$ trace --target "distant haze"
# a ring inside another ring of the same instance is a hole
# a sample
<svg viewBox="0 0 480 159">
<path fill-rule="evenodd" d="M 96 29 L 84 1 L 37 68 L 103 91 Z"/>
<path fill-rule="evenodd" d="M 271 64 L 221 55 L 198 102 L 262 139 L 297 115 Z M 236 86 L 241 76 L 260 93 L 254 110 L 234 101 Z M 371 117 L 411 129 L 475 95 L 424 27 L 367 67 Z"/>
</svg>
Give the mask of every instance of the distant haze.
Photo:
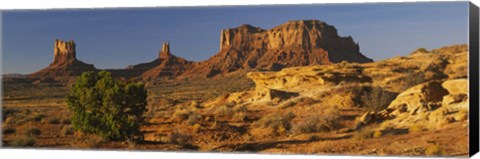
<svg viewBox="0 0 480 159">
<path fill-rule="evenodd" d="M 429 49 L 455 44 L 468 44 L 468 2 L 441 2 L 423 3 L 379 3 L 357 4 L 329 4 L 307 5 L 202 7 L 169 7 L 134 9 L 107 9 L 2 11 L 3 42 L 2 55 L 2 73 L 31 73 L 47 66 L 52 62 L 54 39 L 73 40 L 77 43 L 77 58 L 100 69 L 111 68 L 124 68 L 129 65 L 152 61 L 157 57 L 164 41 L 169 41 L 172 54 L 194 61 L 205 60 L 218 52 L 221 29 L 233 28 L 245 24 L 249 24 L 266 29 L 282 24 L 290 20 L 318 19 L 336 27 L 340 36 L 352 36 L 355 42 L 359 43 L 361 52 L 376 61 L 392 57 L 405 55 L 417 48 L 423 47 Z"/>
</svg>

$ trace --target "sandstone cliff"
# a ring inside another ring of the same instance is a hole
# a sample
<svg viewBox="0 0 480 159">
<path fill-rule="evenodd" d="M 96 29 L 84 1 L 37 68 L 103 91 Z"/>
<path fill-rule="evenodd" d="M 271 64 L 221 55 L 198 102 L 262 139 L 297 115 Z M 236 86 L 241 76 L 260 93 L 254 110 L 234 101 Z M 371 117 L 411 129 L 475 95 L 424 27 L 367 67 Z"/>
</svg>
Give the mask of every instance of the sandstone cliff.
<svg viewBox="0 0 480 159">
<path fill-rule="evenodd" d="M 71 78 L 77 76 L 86 71 L 98 71 L 93 65 L 84 63 L 76 58 L 76 51 L 75 49 L 76 45 L 73 40 L 68 42 L 56 39 L 54 46 L 54 55 L 53 62 L 47 67 L 39 71 L 33 73 L 28 76 L 37 80 L 35 82 L 45 83 L 58 82 L 67 82 L 73 79 Z"/>
<path fill-rule="evenodd" d="M 318 65 L 334 63 L 344 61 L 364 63 L 367 62 L 372 62 L 372 60 L 366 57 L 359 52 L 359 46 L 355 43 L 351 37 L 340 37 L 334 27 L 318 20 L 301 20 L 297 21 L 291 21 L 268 30 L 263 29 L 249 25 L 243 25 L 239 27 L 230 29 L 222 30 L 220 38 L 220 51 L 215 55 L 209 59 L 195 64 L 193 68 L 186 71 L 186 75 L 194 74 L 195 75 L 202 74 L 208 77 L 241 69 L 253 69 L 272 70 L 277 71 L 286 67 L 299 66 Z"/>
</svg>

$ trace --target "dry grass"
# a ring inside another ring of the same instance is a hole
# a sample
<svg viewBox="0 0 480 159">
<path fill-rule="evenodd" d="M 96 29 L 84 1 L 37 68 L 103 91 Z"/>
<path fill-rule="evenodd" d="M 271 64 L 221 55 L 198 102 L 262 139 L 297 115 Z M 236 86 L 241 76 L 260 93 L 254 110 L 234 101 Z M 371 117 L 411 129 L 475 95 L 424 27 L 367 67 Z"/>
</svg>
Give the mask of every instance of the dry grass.
<svg viewBox="0 0 480 159">
<path fill-rule="evenodd" d="M 37 136 L 41 134 L 42 133 L 40 129 L 36 127 L 30 127 L 32 128 L 27 128 L 29 129 L 25 130 L 24 135 L 31 136 Z"/>
<path fill-rule="evenodd" d="M 192 143 L 192 136 L 187 134 L 181 133 L 177 131 L 177 132 L 172 133 L 167 136 L 167 142 L 169 143 L 178 145 L 183 146 L 190 146 Z"/>
<path fill-rule="evenodd" d="M 59 118 L 56 117 L 52 117 L 48 119 L 48 123 L 51 124 L 60 124 L 61 123 Z"/>
<path fill-rule="evenodd" d="M 194 113 L 190 110 L 182 108 L 178 108 L 180 109 L 176 109 L 172 115 L 172 118 L 170 119 L 177 120 L 185 120 L 189 118 L 190 114 Z"/>
<path fill-rule="evenodd" d="M 104 140 L 101 136 L 95 135 L 88 135 L 85 140 L 85 143 L 88 148 L 99 148 L 102 144 L 104 141 Z"/>
<path fill-rule="evenodd" d="M 31 136 L 27 135 L 26 136 L 22 136 L 18 137 L 12 141 L 9 145 L 9 146 L 18 147 L 30 147 L 35 145 L 36 141 L 36 137 L 35 136 Z"/>
<path fill-rule="evenodd" d="M 188 120 L 187 118 L 186 122 L 189 126 L 190 125 L 194 125 L 199 123 L 200 121 L 201 123 L 202 117 L 203 116 L 195 112 L 191 112 L 188 116 Z"/>
<path fill-rule="evenodd" d="M 424 126 L 416 124 L 417 125 L 413 125 L 408 128 L 408 131 L 411 132 L 421 132 L 426 130 L 424 127 Z"/>
<path fill-rule="evenodd" d="M 36 113 L 35 115 L 34 113 L 33 119 L 34 121 L 39 122 L 43 120 L 46 116 L 45 114 L 41 113 Z"/>
<path fill-rule="evenodd" d="M 2 133 L 4 135 L 12 134 L 16 132 L 16 129 L 10 126 L 7 126 L 3 128 Z"/>
<path fill-rule="evenodd" d="M 270 129 L 273 134 L 278 135 L 285 135 L 287 131 L 291 129 L 292 125 L 291 122 L 296 116 L 296 115 L 290 112 L 289 113 L 281 114 L 270 114 L 262 118 L 254 124 L 261 128 L 266 128 Z"/>
<path fill-rule="evenodd" d="M 360 141 L 361 141 L 372 138 L 374 134 L 374 131 L 367 128 L 362 128 L 364 129 L 361 129 L 355 132 L 353 136 L 353 139 Z"/>
<path fill-rule="evenodd" d="M 69 126 L 64 126 L 61 131 L 61 135 L 64 136 L 73 135 L 75 132 L 74 128 L 72 126 L 68 125 Z"/>
<path fill-rule="evenodd" d="M 335 130 L 341 127 L 340 120 L 341 120 L 338 111 L 330 111 L 332 112 L 328 112 L 320 114 L 311 114 L 307 116 L 307 117 L 293 125 L 292 132 L 295 134 L 299 134 L 317 132 L 327 132 Z"/>
<path fill-rule="evenodd" d="M 445 154 L 445 150 L 441 147 L 437 145 L 433 145 L 428 147 L 425 149 L 425 155 L 428 156 L 444 156 Z"/>
<path fill-rule="evenodd" d="M 383 132 L 379 130 L 375 131 L 374 132 L 372 135 L 373 138 L 379 138 L 383 136 Z"/>
<path fill-rule="evenodd" d="M 203 127 L 199 124 L 195 124 L 192 126 L 192 130 L 194 133 L 198 133 L 202 128 Z"/>
<path fill-rule="evenodd" d="M 379 111 L 384 109 L 396 98 L 397 94 L 398 93 L 389 92 L 382 89 L 384 88 L 376 87 L 365 87 L 361 90 L 360 97 L 361 103 L 363 103 L 363 106 L 367 108 L 370 111 Z"/>
</svg>

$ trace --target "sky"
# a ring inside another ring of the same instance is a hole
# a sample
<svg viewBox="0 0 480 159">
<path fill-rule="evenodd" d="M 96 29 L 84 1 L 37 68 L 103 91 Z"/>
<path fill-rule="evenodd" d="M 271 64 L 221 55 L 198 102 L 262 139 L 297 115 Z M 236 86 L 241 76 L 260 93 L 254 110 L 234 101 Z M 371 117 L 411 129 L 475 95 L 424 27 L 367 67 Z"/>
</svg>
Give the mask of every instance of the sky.
<svg viewBox="0 0 480 159">
<path fill-rule="evenodd" d="M 350 36 L 360 45 L 360 52 L 376 61 L 393 57 L 407 55 L 414 50 L 421 47 L 431 49 L 448 45 L 468 43 L 468 2 L 440 2 L 430 3 L 422 2 L 420 3 L 388 3 L 342 4 L 287 5 L 233 6 L 211 7 L 169 7 L 147 8 L 52 10 L 18 10 L 2 11 L 2 73 L 31 73 L 47 66 L 53 61 L 53 48 L 55 39 L 72 40 L 76 42 L 77 59 L 93 65 L 98 69 L 115 68 L 124 68 L 129 65 L 152 61 L 157 57 L 163 42 L 169 41 L 172 54 L 194 61 L 206 60 L 219 51 L 220 30 L 237 27 L 243 24 L 250 24 L 267 30 L 291 20 L 318 19 L 336 27 L 340 36 Z"/>
</svg>

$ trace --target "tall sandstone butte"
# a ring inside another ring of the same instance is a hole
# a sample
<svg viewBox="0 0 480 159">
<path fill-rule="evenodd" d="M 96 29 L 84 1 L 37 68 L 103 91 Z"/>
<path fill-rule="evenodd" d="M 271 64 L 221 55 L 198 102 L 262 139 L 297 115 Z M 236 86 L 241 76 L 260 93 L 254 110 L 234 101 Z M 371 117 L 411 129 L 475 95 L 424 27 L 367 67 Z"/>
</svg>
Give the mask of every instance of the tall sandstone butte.
<svg viewBox="0 0 480 159">
<path fill-rule="evenodd" d="M 152 67 L 142 73 L 142 78 L 145 80 L 150 81 L 158 79 L 171 78 L 178 76 L 184 72 L 184 71 L 190 67 L 193 62 L 185 60 L 184 58 L 181 58 L 171 54 L 170 50 L 170 46 L 168 42 L 164 42 L 166 43 L 163 43 L 162 49 L 159 53 L 159 57 L 155 60 L 149 63 L 144 64 L 143 67 Z M 143 66 L 137 65 L 137 68 L 141 68 Z"/>
<path fill-rule="evenodd" d="M 291 21 L 268 30 L 263 29 L 249 25 L 242 25 L 236 28 L 222 30 L 220 36 L 220 47 L 219 52 L 205 61 L 195 62 L 189 61 L 171 54 L 170 50 L 170 46 L 168 42 L 163 43 L 162 49 L 158 54 L 158 58 L 150 62 L 134 65 L 124 69 L 109 69 L 114 75 L 122 77 L 140 77 L 144 80 L 149 81 L 153 81 L 159 79 L 173 79 L 177 77 L 181 78 L 210 77 L 240 70 L 266 70 L 277 71 L 286 67 L 330 64 L 345 61 L 363 63 L 373 61 L 360 53 L 358 44 L 355 43 L 351 37 L 340 37 L 334 27 L 318 20 L 300 20 L 296 21 Z M 86 71 L 96 71 L 93 65 L 84 63 L 76 59 L 75 42 L 71 41 L 66 42 L 61 40 L 56 40 L 54 48 L 54 60 L 48 67 L 31 74 L 30 77 L 34 77 L 44 81 L 47 79 L 53 79 L 57 81 L 64 81 L 70 77 L 77 76 Z"/>
<path fill-rule="evenodd" d="M 33 73 L 28 76 L 37 79 L 37 82 L 47 83 L 50 82 L 67 82 L 72 79 L 72 77 L 78 76 L 82 73 L 88 71 L 97 71 L 93 65 L 84 63 L 76 58 L 76 43 L 72 40 L 67 42 L 57 39 L 56 38 L 54 46 L 54 55 L 53 62 L 47 67 L 39 71 Z"/>
<path fill-rule="evenodd" d="M 242 25 L 236 28 L 222 30 L 220 37 L 220 49 L 218 53 L 209 59 L 195 64 L 193 68 L 186 71 L 185 75 L 194 74 L 202 74 L 208 77 L 214 76 L 218 74 L 230 72 L 241 69 L 254 69 L 271 70 L 276 71 L 286 67 L 299 66 L 318 65 L 334 63 L 345 61 L 363 63 L 374 61 L 359 53 L 359 46 L 355 43 L 351 37 L 340 37 L 334 27 L 318 20 L 300 20 L 296 21 L 291 21 L 268 30 L 263 29 L 249 25 Z"/>
</svg>

